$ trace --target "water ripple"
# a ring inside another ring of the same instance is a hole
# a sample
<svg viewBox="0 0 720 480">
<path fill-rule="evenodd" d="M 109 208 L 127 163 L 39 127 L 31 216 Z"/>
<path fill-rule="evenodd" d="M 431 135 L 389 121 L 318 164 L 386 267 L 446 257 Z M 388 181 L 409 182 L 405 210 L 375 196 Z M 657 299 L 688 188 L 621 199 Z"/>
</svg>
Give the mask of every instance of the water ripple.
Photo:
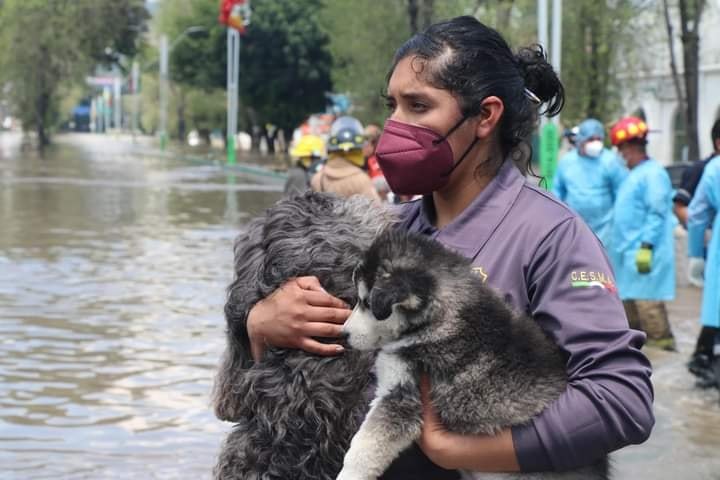
<svg viewBox="0 0 720 480">
<path fill-rule="evenodd" d="M 208 478 L 219 444 L 229 426 L 216 420 L 208 407 L 212 379 L 224 342 L 222 309 L 226 287 L 232 276 L 232 243 L 243 222 L 276 200 L 280 186 L 231 177 L 218 167 L 196 166 L 123 153 L 122 149 L 107 155 L 93 139 L 79 145 L 61 143 L 54 158 L 40 160 L 7 154 L 0 168 L 0 404 L 0 476 L 4 479 L 166 478 Z"/>
</svg>

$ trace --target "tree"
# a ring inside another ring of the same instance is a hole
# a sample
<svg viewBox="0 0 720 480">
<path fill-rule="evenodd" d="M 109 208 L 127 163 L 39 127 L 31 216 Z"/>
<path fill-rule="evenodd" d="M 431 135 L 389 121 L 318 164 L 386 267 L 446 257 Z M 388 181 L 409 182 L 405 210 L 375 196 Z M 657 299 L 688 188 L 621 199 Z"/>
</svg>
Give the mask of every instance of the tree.
<svg viewBox="0 0 720 480">
<path fill-rule="evenodd" d="M 565 8 L 563 14 L 563 37 L 562 78 L 567 92 L 572 93 L 567 96 L 563 117 L 571 122 L 578 122 L 589 117 L 596 118 L 605 123 L 610 122 L 621 108 L 621 94 L 623 90 L 619 67 L 623 64 L 631 69 L 632 63 L 627 61 L 627 56 L 634 54 L 632 46 L 637 44 L 637 32 L 632 31 L 632 21 L 642 7 L 642 2 L 634 0 L 617 0 L 612 2 L 589 0 L 577 0 Z"/>
<path fill-rule="evenodd" d="M 386 77 L 390 67 L 395 50 L 410 37 L 406 0 L 395 0 L 383 2 L 382 7 L 374 0 L 337 0 L 332 2 L 327 2 L 320 18 L 322 27 L 330 39 L 329 49 L 332 56 L 332 80 L 336 91 L 348 93 L 353 103 L 352 114 L 364 122 L 382 123 L 387 113 L 381 93 L 385 91 Z"/>
<path fill-rule="evenodd" d="M 692 161 L 700 158 L 698 130 L 699 37 L 698 32 L 701 18 L 705 5 L 705 0 L 678 0 L 678 7 L 679 11 L 683 52 L 683 70 L 684 92 L 680 85 L 679 77 L 674 47 L 674 36 L 669 4 L 667 0 L 663 0 L 663 8 L 668 38 L 670 58 L 670 64 L 678 102 L 685 115 L 686 125 L 686 137 L 688 144 L 688 159 Z"/>
<path fill-rule="evenodd" d="M 410 29 L 410 33 L 413 35 L 426 28 L 432 23 L 434 16 L 434 0 L 421 0 L 419 4 L 417 0 L 407 0 L 407 11 Z"/>
<path fill-rule="evenodd" d="M 328 48 L 329 37 L 318 25 L 317 18 L 322 5 L 320 0 L 277 0 L 252 3 L 252 21 L 241 41 L 240 66 L 240 96 L 245 110 L 255 117 L 252 123 L 263 124 L 270 122 L 285 130 L 293 129 L 310 113 L 324 110 L 326 92 L 331 90 L 330 70 L 332 61 Z M 161 11 L 163 29 L 170 34 L 178 34 L 191 25 L 204 25 L 208 30 L 208 37 L 184 40 L 183 47 L 174 50 L 171 59 L 171 74 L 174 80 L 184 85 L 209 91 L 226 86 L 226 60 L 227 56 L 226 29 L 217 22 L 217 4 L 203 0 L 185 0 L 186 8 L 168 8 Z"/>
<path fill-rule="evenodd" d="M 277 0 L 273 2 L 257 2 L 253 7 L 252 23 L 248 29 L 248 34 L 243 39 L 241 50 L 239 86 L 243 102 L 254 109 L 260 117 L 286 130 L 294 128 L 310 113 L 324 110 L 325 93 L 332 90 L 330 73 L 332 61 L 328 48 L 329 38 L 320 28 L 317 19 L 321 6 L 320 0 Z"/>
<path fill-rule="evenodd" d="M 64 87 L 80 81 L 95 63 L 116 60 L 119 54 L 135 54 L 137 36 L 142 32 L 147 15 L 142 0 L 77 0 L 71 1 L 55 0 L 51 1 L 35 0 L 5 0 L 0 8 L 0 82 L 9 85 L 11 92 L 10 97 L 17 115 L 25 128 L 37 132 L 39 148 L 44 148 L 50 142 L 49 129 L 57 115 L 58 94 Z"/>
</svg>

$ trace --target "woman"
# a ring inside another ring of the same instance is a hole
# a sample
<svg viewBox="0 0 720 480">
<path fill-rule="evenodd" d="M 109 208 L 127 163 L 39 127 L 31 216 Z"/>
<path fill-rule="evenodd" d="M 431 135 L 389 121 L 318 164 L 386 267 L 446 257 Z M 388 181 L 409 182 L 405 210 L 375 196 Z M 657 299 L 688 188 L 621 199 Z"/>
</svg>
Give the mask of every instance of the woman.
<svg viewBox="0 0 720 480">
<path fill-rule="evenodd" d="M 480 471 L 539 471 L 568 469 L 592 463 L 612 450 L 647 439 L 653 424 L 650 364 L 640 351 L 644 334 L 630 330 L 614 286 L 612 273 L 601 244 L 582 220 L 550 195 L 526 182 L 516 164 L 528 170 L 526 140 L 535 126 L 539 105 L 547 102 L 550 115 L 560 111 L 564 98 L 563 87 L 539 48 L 522 50 L 515 56 L 498 33 L 468 16 L 433 25 L 411 39 L 397 51 L 387 87 L 387 99 L 391 112 L 377 149 L 379 163 L 394 193 L 423 195 L 423 199 L 404 206 L 404 227 L 428 235 L 474 260 L 475 271 L 517 308 L 527 311 L 567 354 L 568 388 L 559 400 L 528 425 L 506 430 L 494 436 L 462 436 L 444 431 L 430 405 L 425 401 L 424 427 L 418 450 L 409 452 L 386 473 L 387 478 L 447 478 L 439 467 Z M 342 353 L 341 346 L 319 343 L 312 336 L 337 337 L 349 312 L 339 300 L 327 295 L 314 277 L 294 279 L 251 309 L 246 322 L 254 358 L 259 358 L 266 344 L 307 350 L 324 356 Z"/>
</svg>

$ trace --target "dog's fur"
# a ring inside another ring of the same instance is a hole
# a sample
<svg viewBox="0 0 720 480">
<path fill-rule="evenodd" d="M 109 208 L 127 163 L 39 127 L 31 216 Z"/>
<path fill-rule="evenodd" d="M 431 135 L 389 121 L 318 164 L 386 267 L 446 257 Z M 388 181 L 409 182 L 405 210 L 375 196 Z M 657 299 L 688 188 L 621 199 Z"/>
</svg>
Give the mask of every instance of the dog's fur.
<svg viewBox="0 0 720 480">
<path fill-rule="evenodd" d="M 367 480 L 377 478 L 401 452 L 420 436 L 422 423 L 419 377 L 427 374 L 431 385 L 430 396 L 442 423 L 451 431 L 463 434 L 494 434 L 507 427 L 523 424 L 539 413 L 565 390 L 567 380 L 564 359 L 559 349 L 529 317 L 516 314 L 472 272 L 469 260 L 420 235 L 388 230 L 373 243 L 354 275 L 360 299 L 344 327 L 351 347 L 365 351 L 379 350 L 375 367 L 378 385 L 371 408 L 351 444 L 338 480 Z M 465 472 L 466 478 L 608 479 L 607 458 L 594 466 L 571 472 L 539 474 L 476 474 Z"/>
<path fill-rule="evenodd" d="M 253 220 L 235 243 L 235 278 L 230 286 L 225 310 L 227 323 L 227 346 L 216 381 L 213 402 L 216 414 L 221 419 L 235 422 L 236 426 L 224 442 L 214 474 L 216 479 L 310 480 L 334 479 L 341 467 L 343 457 L 368 408 L 370 373 L 373 361 L 372 355 L 352 350 L 338 357 L 318 357 L 299 350 L 268 349 L 261 362 L 253 364 L 246 326 L 247 313 L 253 305 L 270 294 L 291 277 L 315 275 L 327 291 L 352 306 L 358 300 L 351 276 L 363 253 L 381 231 L 393 222 L 392 216 L 369 201 L 358 197 L 347 200 L 330 195 L 309 192 L 277 203 L 261 217 Z"/>
</svg>

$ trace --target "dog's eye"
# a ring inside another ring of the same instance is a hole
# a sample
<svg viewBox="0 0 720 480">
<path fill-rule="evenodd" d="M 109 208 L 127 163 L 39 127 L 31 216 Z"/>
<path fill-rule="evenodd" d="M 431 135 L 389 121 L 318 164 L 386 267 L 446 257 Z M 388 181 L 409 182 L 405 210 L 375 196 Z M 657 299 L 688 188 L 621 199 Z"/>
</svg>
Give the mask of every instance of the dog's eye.
<svg viewBox="0 0 720 480">
<path fill-rule="evenodd" d="M 382 266 L 378 268 L 377 273 L 377 274 L 379 278 L 387 279 L 391 277 L 391 276 L 388 270 Z"/>
<path fill-rule="evenodd" d="M 361 299 L 361 304 L 364 309 L 370 309 L 370 307 L 368 297 L 364 297 L 366 298 Z"/>
</svg>

